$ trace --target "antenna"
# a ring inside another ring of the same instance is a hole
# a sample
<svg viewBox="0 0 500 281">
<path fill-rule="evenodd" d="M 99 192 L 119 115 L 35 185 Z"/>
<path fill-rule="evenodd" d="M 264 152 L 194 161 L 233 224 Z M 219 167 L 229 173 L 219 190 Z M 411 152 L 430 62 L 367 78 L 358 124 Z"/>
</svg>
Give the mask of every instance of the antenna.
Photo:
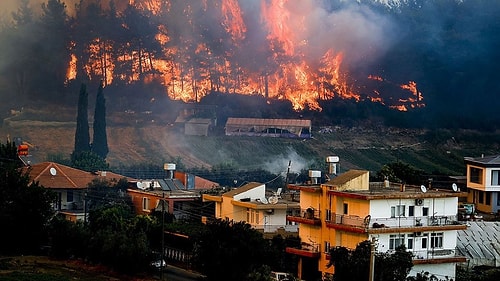
<svg viewBox="0 0 500 281">
<path fill-rule="evenodd" d="M 268 198 L 263 197 L 259 199 L 261 200 L 260 201 L 264 204 L 268 204 L 269 203 L 267 199 Z"/>
<path fill-rule="evenodd" d="M 50 171 L 49 169 L 51 175 L 54 176 L 57 174 L 57 170 L 53 167 L 51 169 L 50 167 Z"/>
<path fill-rule="evenodd" d="M 456 183 L 453 183 L 452 186 L 453 191 L 456 192 L 458 191 L 458 187 Z"/>
<path fill-rule="evenodd" d="M 423 193 L 427 192 L 427 188 L 423 185 L 421 185 L 420 188 Z"/>
</svg>

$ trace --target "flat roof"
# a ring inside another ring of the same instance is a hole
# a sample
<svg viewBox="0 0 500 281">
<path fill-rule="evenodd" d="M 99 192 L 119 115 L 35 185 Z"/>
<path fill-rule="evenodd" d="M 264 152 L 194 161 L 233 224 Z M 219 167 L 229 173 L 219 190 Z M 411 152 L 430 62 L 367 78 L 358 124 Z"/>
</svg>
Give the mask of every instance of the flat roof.
<svg viewBox="0 0 500 281">
<path fill-rule="evenodd" d="M 287 126 L 306 127 L 310 127 L 312 123 L 311 120 L 303 119 L 270 119 L 248 118 L 235 118 L 231 117 L 227 119 L 226 125 L 247 125 L 270 126 Z"/>
</svg>

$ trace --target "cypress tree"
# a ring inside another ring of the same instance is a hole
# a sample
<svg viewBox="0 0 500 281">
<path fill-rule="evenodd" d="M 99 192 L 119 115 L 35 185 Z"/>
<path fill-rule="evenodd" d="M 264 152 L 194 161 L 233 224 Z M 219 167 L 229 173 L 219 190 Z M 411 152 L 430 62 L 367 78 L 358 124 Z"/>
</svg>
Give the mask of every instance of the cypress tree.
<svg viewBox="0 0 500 281">
<path fill-rule="evenodd" d="M 72 158 L 86 151 L 90 151 L 90 139 L 88 119 L 88 94 L 86 90 L 86 86 L 83 82 L 81 85 L 78 104 L 77 122 L 76 127 L 77 125 L 75 136 L 75 144 L 73 153 Z"/>
<path fill-rule="evenodd" d="M 105 121 L 106 113 L 105 100 L 103 90 L 103 84 L 101 81 L 96 99 L 95 111 L 94 118 L 93 129 L 93 133 L 92 151 L 99 156 L 105 159 L 109 151 L 108 147 L 106 129 L 106 119 Z"/>
</svg>

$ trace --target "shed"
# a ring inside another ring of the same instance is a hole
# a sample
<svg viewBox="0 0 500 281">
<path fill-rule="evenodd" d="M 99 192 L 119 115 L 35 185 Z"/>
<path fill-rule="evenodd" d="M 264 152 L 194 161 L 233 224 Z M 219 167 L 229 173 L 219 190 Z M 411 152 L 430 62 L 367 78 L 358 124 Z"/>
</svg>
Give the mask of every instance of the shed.
<svg viewBox="0 0 500 281">
<path fill-rule="evenodd" d="M 278 137 L 301 138 L 311 138 L 311 120 L 301 119 L 269 119 L 247 118 L 228 118 L 225 128 L 225 132 L 226 136 L 259 136 Z"/>
</svg>

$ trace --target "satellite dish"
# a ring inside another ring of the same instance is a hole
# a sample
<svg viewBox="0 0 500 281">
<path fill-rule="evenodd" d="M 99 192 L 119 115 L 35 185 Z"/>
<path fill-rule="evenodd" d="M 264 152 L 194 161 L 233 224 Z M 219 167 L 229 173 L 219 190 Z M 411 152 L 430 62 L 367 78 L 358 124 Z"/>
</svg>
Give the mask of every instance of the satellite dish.
<svg viewBox="0 0 500 281">
<path fill-rule="evenodd" d="M 458 191 L 458 187 L 456 183 L 453 183 L 452 186 L 453 191 L 456 192 Z"/>
<path fill-rule="evenodd" d="M 267 199 L 268 198 L 263 197 L 259 199 L 261 200 L 260 201 L 264 204 L 268 204 L 269 203 Z"/>
<path fill-rule="evenodd" d="M 147 188 L 148 184 L 145 182 L 137 182 L 136 184 L 138 189 L 145 190 Z"/>
<path fill-rule="evenodd" d="M 51 169 L 50 167 L 50 171 L 49 169 L 51 175 L 54 176 L 57 174 L 57 170 L 53 167 Z"/>
<path fill-rule="evenodd" d="M 427 192 L 427 188 L 423 185 L 422 184 L 420 188 L 423 193 Z"/>
<path fill-rule="evenodd" d="M 277 204 L 278 202 L 278 197 L 274 196 L 272 196 L 268 198 L 268 202 L 271 204 Z"/>
</svg>

